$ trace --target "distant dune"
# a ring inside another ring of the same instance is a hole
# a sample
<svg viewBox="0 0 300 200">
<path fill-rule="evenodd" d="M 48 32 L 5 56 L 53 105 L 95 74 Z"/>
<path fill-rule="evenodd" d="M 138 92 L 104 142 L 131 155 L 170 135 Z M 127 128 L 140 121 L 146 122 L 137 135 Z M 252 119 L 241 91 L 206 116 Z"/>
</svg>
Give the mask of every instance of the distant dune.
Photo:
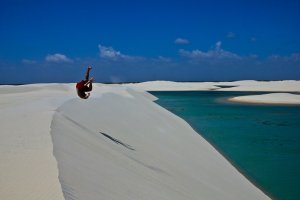
<svg viewBox="0 0 300 200">
<path fill-rule="evenodd" d="M 281 104 L 300 104 L 300 81 L 291 80 L 281 81 L 264 81 L 244 80 L 246 81 L 224 82 L 181 82 L 181 83 L 166 81 L 160 81 L 148 82 L 133 84 L 124 84 L 129 87 L 136 88 L 148 91 L 208 91 L 206 90 L 215 91 L 250 91 L 271 92 L 275 92 L 277 93 L 267 94 L 262 95 L 235 97 L 228 100 L 238 102 L 252 103 Z M 285 93 L 278 94 L 278 92 L 283 92 Z M 297 93 L 293 94 L 287 92 Z"/>
<path fill-rule="evenodd" d="M 123 85 L 135 88 L 139 88 L 148 91 L 185 91 L 200 90 L 198 91 L 205 90 L 232 91 L 272 91 L 281 92 L 300 92 L 300 81 L 291 80 L 279 81 L 265 81 L 243 80 L 245 81 L 223 82 L 182 82 L 160 81 L 155 81 L 145 82 L 133 84 L 123 84 Z"/>
<path fill-rule="evenodd" d="M 234 97 L 229 99 L 230 101 L 237 102 L 255 103 L 259 103 L 278 104 L 292 104 L 292 105 L 296 104 L 300 105 L 300 95 L 293 94 L 287 93 L 267 93 L 269 94 L 257 95 L 251 95 Z"/>
</svg>

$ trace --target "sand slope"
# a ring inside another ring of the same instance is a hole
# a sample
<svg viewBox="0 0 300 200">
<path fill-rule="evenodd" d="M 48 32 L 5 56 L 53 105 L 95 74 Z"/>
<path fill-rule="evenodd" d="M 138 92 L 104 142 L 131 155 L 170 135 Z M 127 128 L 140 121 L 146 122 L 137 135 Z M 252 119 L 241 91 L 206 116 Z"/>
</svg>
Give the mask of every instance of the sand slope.
<svg viewBox="0 0 300 200">
<path fill-rule="evenodd" d="M 152 102 L 153 97 L 131 89 L 118 88 L 111 88 L 97 97 L 86 100 L 72 99 L 61 106 L 55 113 L 51 127 L 51 134 L 53 139 L 54 153 L 58 163 L 59 173 L 59 179 L 66 199 L 82 199 L 86 200 L 93 199 L 129 199 L 196 199 L 231 199 L 269 199 L 246 179 L 234 168 L 209 144 L 200 136 L 183 120 Z"/>
<path fill-rule="evenodd" d="M 0 86 L 0 121 L 1 125 L 0 138 L 0 199 L 7 200 L 40 200 L 53 199 L 58 200 L 63 198 L 59 181 L 57 177 L 58 176 L 57 163 L 53 155 L 53 146 L 50 134 L 50 126 L 54 112 L 58 106 L 69 98 L 69 86 L 59 84 L 49 84 L 45 85 L 9 86 Z"/>
</svg>

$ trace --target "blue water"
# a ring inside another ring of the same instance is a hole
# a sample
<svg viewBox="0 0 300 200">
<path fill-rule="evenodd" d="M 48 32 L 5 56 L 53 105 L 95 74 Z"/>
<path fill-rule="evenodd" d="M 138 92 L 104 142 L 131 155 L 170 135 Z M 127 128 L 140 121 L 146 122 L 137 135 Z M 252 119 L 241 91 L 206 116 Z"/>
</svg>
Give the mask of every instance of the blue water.
<svg viewBox="0 0 300 200">
<path fill-rule="evenodd" d="M 227 97 L 254 94 L 263 94 L 256 92 L 222 92 L 212 91 L 198 92 L 150 92 L 160 99 L 155 102 L 186 120 L 189 124 L 218 150 L 251 181 L 273 199 L 284 200 L 300 200 L 300 106 L 284 106 L 230 103 L 225 101 Z"/>
</svg>

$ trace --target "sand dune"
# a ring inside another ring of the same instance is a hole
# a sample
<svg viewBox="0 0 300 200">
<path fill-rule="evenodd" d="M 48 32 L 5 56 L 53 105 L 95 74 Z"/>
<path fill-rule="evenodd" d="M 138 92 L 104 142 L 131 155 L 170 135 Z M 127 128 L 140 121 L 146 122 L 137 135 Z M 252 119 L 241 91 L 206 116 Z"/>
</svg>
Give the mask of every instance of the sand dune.
<svg viewBox="0 0 300 200">
<path fill-rule="evenodd" d="M 263 193 L 256 188 L 234 168 L 209 144 L 192 129 L 186 122 L 155 104 L 149 99 L 133 90 L 125 90 L 121 93 L 104 93 L 101 98 L 95 98 L 85 101 L 74 99 L 67 102 L 58 109 L 54 117 L 51 128 L 51 134 L 53 138 L 54 154 L 58 162 L 59 176 L 63 191 L 66 199 L 105 199 L 269 199 Z"/>
<path fill-rule="evenodd" d="M 260 103 L 279 104 L 300 104 L 300 95 L 293 94 L 287 93 L 268 93 L 270 94 L 256 95 L 250 95 L 234 97 L 229 99 L 230 101 L 237 102 L 256 103 Z"/>
<path fill-rule="evenodd" d="M 208 91 L 206 90 L 215 91 L 249 91 L 272 92 L 285 92 L 279 94 L 273 93 L 269 94 L 245 96 L 239 97 L 235 97 L 228 100 L 236 102 L 254 103 L 277 104 L 300 104 L 300 99 L 300 81 L 291 80 L 279 81 L 264 81 L 244 80 L 246 81 L 222 82 L 184 82 L 180 83 L 167 81 L 158 81 L 148 82 L 133 84 L 124 84 L 124 86 L 135 88 L 148 91 Z M 287 92 L 295 92 L 299 94 L 292 94 Z"/>
<path fill-rule="evenodd" d="M 123 86 L 125 86 L 133 88 L 138 88 L 147 91 L 188 91 L 199 90 L 197 91 L 206 90 L 210 90 L 219 89 L 219 87 L 215 86 L 216 82 L 180 82 L 162 81 L 151 81 L 147 82 L 129 84 L 123 84 Z"/>
<path fill-rule="evenodd" d="M 20 86 L 0 86 L 0 122 L 1 126 L 0 139 L 0 199 L 10 200 L 59 199 L 209 199 L 267 199 L 269 198 L 253 185 L 244 177 L 208 143 L 183 120 L 155 104 L 155 97 L 148 93 L 141 86 L 95 84 L 93 93 L 90 99 L 86 100 L 79 99 L 76 95 L 73 84 L 35 84 Z M 199 88 L 216 89 L 215 83 L 207 83 L 208 86 L 193 86 Z M 177 89 L 185 87 L 183 83 Z M 172 83 L 172 87 L 176 87 L 176 83 Z"/>
<path fill-rule="evenodd" d="M 53 114 L 57 107 L 68 98 L 73 98 L 67 94 L 68 87 L 56 84 L 57 85 L 39 86 L 41 85 L 19 86 L 1 86 L 0 91 L 1 96 L 0 103 L 0 121 L 1 125 L 0 144 L 0 199 L 11 200 L 26 199 L 30 200 L 53 199 L 64 199 L 61 191 L 61 187 L 57 177 L 58 176 L 57 163 L 53 155 L 53 146 L 50 134 L 50 127 Z"/>
<path fill-rule="evenodd" d="M 148 91 L 186 91 L 199 90 L 197 91 L 206 90 L 229 91 L 274 91 L 281 92 L 279 91 L 286 92 L 300 92 L 300 81 L 291 80 L 279 81 L 265 81 L 243 80 L 245 81 L 223 82 L 179 82 L 163 81 L 155 81 L 145 82 L 133 84 L 124 84 L 122 85 L 134 88 L 139 88 Z"/>
</svg>

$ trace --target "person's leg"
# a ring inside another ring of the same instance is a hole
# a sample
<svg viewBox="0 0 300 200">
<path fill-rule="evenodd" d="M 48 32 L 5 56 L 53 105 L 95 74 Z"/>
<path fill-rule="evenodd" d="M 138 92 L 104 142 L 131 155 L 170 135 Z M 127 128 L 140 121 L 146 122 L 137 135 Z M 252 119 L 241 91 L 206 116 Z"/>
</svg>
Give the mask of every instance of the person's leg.
<svg viewBox="0 0 300 200">
<path fill-rule="evenodd" d="M 89 81 L 89 76 L 90 70 L 93 68 L 89 67 L 88 67 L 85 75 L 85 81 Z"/>
</svg>

